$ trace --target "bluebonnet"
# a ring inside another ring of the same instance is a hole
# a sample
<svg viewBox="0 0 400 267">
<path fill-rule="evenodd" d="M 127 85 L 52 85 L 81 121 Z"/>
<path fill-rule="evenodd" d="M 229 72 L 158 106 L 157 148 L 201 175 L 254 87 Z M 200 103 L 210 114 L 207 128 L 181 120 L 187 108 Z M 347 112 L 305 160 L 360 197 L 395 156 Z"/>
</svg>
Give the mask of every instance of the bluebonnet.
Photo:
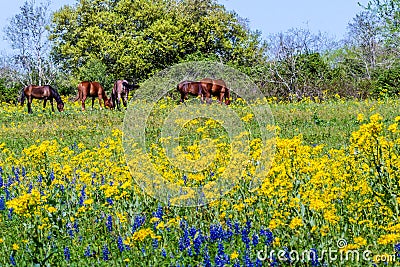
<svg viewBox="0 0 400 267">
<path fill-rule="evenodd" d="M 65 246 L 64 251 L 65 260 L 68 261 L 70 260 L 70 252 L 68 247 L 66 247 Z"/>
<path fill-rule="evenodd" d="M 4 183 L 1 173 L 0 174 L 0 187 L 3 187 Z"/>
<path fill-rule="evenodd" d="M 0 199 L 0 210 L 5 210 L 5 201 L 4 196 L 1 196 Z"/>
<path fill-rule="evenodd" d="M 271 246 L 274 240 L 274 238 L 272 232 L 268 229 L 265 230 L 263 229 L 260 230 L 260 235 L 265 237 L 265 239 L 264 244 L 268 246 Z"/>
<path fill-rule="evenodd" d="M 184 229 L 184 233 L 183 237 L 180 237 L 179 240 L 179 250 L 182 251 L 189 247 L 190 246 L 190 242 L 189 235 L 187 229 Z"/>
<path fill-rule="evenodd" d="M 204 257 L 203 266 L 205 267 L 209 267 L 213 266 L 211 264 L 210 257 L 208 253 L 208 249 L 206 248 L 205 247 L 203 254 L 204 252 Z"/>
<path fill-rule="evenodd" d="M 320 266 L 320 263 L 318 257 L 318 253 L 316 249 L 314 248 L 313 247 L 310 251 L 310 256 L 311 266 L 316 267 L 316 266 Z"/>
<path fill-rule="evenodd" d="M 0 174 L 3 173 L 3 170 L 1 166 L 0 167 Z"/>
<path fill-rule="evenodd" d="M 91 256 L 91 253 L 90 246 L 89 244 L 85 250 L 84 255 L 84 256 L 89 257 Z"/>
<path fill-rule="evenodd" d="M 246 252 L 244 258 L 244 266 L 248 267 L 252 267 L 254 266 L 251 260 L 248 250 L 246 248 Z"/>
<path fill-rule="evenodd" d="M 187 177 L 188 176 L 184 175 L 183 176 L 184 185 L 186 186 L 187 181 Z"/>
<path fill-rule="evenodd" d="M 25 177 L 26 175 L 26 171 L 25 167 L 22 167 L 22 176 Z"/>
<path fill-rule="evenodd" d="M 110 197 L 106 199 L 108 204 L 111 205 L 113 205 L 113 202 L 112 197 L 111 199 Z"/>
<path fill-rule="evenodd" d="M 15 175 L 15 180 L 18 182 L 20 182 L 19 177 L 19 168 L 14 168 L 13 166 L 14 177 Z"/>
<path fill-rule="evenodd" d="M 210 239 L 213 243 L 214 242 L 218 240 L 222 240 L 224 236 L 224 231 L 221 225 L 220 224 L 210 225 Z"/>
<path fill-rule="evenodd" d="M 218 249 L 217 254 L 215 258 L 215 266 L 222 266 L 220 267 L 227 265 L 225 264 L 229 264 L 229 259 L 228 255 L 226 255 L 224 251 L 224 247 L 221 241 L 220 243 L 219 241 L 218 245 Z"/>
<path fill-rule="evenodd" d="M 11 198 L 10 193 L 8 187 L 5 187 L 4 191 L 5 191 L 6 196 L 6 200 L 10 200 Z"/>
<path fill-rule="evenodd" d="M 157 238 L 153 238 L 152 243 L 152 245 L 154 249 L 158 248 L 159 243 Z"/>
<path fill-rule="evenodd" d="M 235 222 L 234 227 L 235 232 L 234 230 L 235 235 L 236 234 L 239 234 L 240 232 L 240 227 L 239 222 Z"/>
<path fill-rule="evenodd" d="M 397 257 L 400 261 L 400 243 L 397 243 L 394 247 L 396 254 Z"/>
<path fill-rule="evenodd" d="M 51 171 L 49 176 L 51 181 L 54 181 L 55 177 L 53 169 L 52 171 Z"/>
<path fill-rule="evenodd" d="M 133 233 L 144 224 L 146 218 L 144 217 L 146 216 L 138 215 L 134 218 L 134 223 L 132 227 L 132 233 Z"/>
<path fill-rule="evenodd" d="M 32 181 L 29 185 L 28 190 L 29 195 L 30 194 L 33 188 L 33 186 Z"/>
<path fill-rule="evenodd" d="M 112 216 L 110 214 L 107 218 L 106 226 L 108 231 L 111 232 L 113 228 Z"/>
<path fill-rule="evenodd" d="M 72 230 L 72 225 L 69 221 L 66 225 L 67 229 L 67 232 L 71 238 L 72 237 L 74 236 L 73 228 Z"/>
<path fill-rule="evenodd" d="M 101 185 L 104 185 L 105 183 L 105 179 L 104 175 L 102 175 L 101 180 Z"/>
<path fill-rule="evenodd" d="M 245 243 L 247 249 L 248 247 L 249 249 L 250 243 L 249 232 L 247 228 L 245 227 L 244 227 L 241 232 L 242 241 Z"/>
<path fill-rule="evenodd" d="M 79 231 L 79 227 L 78 222 L 76 219 L 74 222 L 73 228 L 74 227 L 76 233 L 80 232 Z"/>
<path fill-rule="evenodd" d="M 107 245 L 104 245 L 102 251 L 103 256 L 103 260 L 105 261 L 109 260 L 109 255 L 110 253 L 108 249 Z"/>
<path fill-rule="evenodd" d="M 42 183 L 42 177 L 40 173 L 38 176 L 38 180 L 36 180 L 40 183 Z"/>
<path fill-rule="evenodd" d="M 11 253 L 10 257 L 10 261 L 11 265 L 16 266 L 16 262 L 14 257 Z"/>
<path fill-rule="evenodd" d="M 85 183 L 82 187 L 81 191 L 80 192 L 79 205 L 82 206 L 84 205 L 84 201 L 86 197 L 86 193 L 85 190 L 86 186 Z"/>
<path fill-rule="evenodd" d="M 200 249 L 202 244 L 204 240 L 204 238 L 201 233 L 199 229 L 199 233 L 198 236 L 194 238 L 193 242 L 193 246 L 194 250 L 197 255 L 200 254 Z"/>
<path fill-rule="evenodd" d="M 255 232 L 252 237 L 252 242 L 253 246 L 257 246 L 259 242 L 259 238 L 257 234 Z"/>
<path fill-rule="evenodd" d="M 163 257 L 166 257 L 166 252 L 165 248 L 162 248 L 162 253 L 161 253 Z"/>
<path fill-rule="evenodd" d="M 189 231 L 190 235 L 192 238 L 192 240 L 195 236 L 197 231 L 195 227 L 191 227 Z"/>
<path fill-rule="evenodd" d="M 122 237 L 120 236 L 118 236 L 117 245 L 118 248 L 120 252 L 123 252 L 125 248 L 124 244 L 123 243 Z"/>
</svg>

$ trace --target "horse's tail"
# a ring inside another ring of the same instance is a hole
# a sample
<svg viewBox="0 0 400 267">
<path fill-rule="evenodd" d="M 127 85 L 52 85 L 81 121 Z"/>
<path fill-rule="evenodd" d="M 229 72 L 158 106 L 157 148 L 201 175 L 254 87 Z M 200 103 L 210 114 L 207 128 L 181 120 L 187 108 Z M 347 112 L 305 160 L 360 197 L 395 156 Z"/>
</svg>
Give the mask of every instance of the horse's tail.
<svg viewBox="0 0 400 267">
<path fill-rule="evenodd" d="M 26 98 L 24 90 L 26 88 L 22 88 L 20 92 L 20 95 L 19 102 L 21 105 L 22 107 L 24 104 L 25 98 Z"/>
</svg>

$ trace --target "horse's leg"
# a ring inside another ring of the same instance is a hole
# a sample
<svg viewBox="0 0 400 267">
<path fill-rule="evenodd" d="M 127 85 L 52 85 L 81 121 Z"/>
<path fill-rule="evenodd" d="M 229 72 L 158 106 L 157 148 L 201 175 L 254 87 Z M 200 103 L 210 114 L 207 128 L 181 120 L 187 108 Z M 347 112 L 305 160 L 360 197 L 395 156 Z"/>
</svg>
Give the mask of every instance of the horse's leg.
<svg viewBox="0 0 400 267">
<path fill-rule="evenodd" d="M 120 110 L 121 98 L 121 93 L 118 93 L 117 96 L 117 106 L 118 110 Z"/>
<path fill-rule="evenodd" d="M 32 101 L 32 97 L 30 96 L 28 96 L 28 104 L 27 102 L 28 109 L 28 113 L 32 113 L 31 105 Z"/>
<path fill-rule="evenodd" d="M 129 95 L 125 94 L 124 93 L 123 99 L 122 97 L 124 107 L 126 108 L 127 106 L 128 97 L 127 96 Z"/>
<path fill-rule="evenodd" d="M 43 109 L 47 108 L 46 107 L 47 99 L 45 97 L 43 105 Z"/>
<path fill-rule="evenodd" d="M 55 112 L 53 102 L 53 98 L 50 99 L 50 100 L 52 111 L 53 112 Z"/>
<path fill-rule="evenodd" d="M 81 101 L 82 103 L 82 111 L 85 111 L 85 102 L 87 97 L 85 96 L 83 96 Z"/>
<path fill-rule="evenodd" d="M 99 104 L 100 106 L 100 111 L 102 108 L 102 103 L 101 103 L 103 99 L 104 98 L 100 95 L 98 95 Z M 94 102 L 94 97 L 93 99 L 93 101 L 92 106 Z"/>
</svg>

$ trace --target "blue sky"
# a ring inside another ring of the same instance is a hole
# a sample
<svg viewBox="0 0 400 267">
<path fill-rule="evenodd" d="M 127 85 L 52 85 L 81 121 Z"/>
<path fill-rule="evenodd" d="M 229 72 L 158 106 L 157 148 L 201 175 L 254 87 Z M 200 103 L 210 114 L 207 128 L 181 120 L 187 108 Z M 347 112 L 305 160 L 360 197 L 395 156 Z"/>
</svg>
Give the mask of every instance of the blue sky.
<svg viewBox="0 0 400 267">
<path fill-rule="evenodd" d="M 284 32 L 291 28 L 307 28 L 316 33 L 319 31 L 326 33 L 337 39 L 343 38 L 346 32 L 347 25 L 355 15 L 363 10 L 358 4 L 358 2 L 365 5 L 369 0 L 275 0 L 217 0 L 229 10 L 235 10 L 240 16 L 249 20 L 250 27 L 254 30 L 260 30 L 265 38 L 270 34 Z M 6 53 L 10 50 L 8 42 L 3 40 L 4 36 L 3 28 L 8 24 L 11 17 L 19 12 L 19 8 L 26 0 L 2 0 L 0 11 L 0 52 Z M 78 0 L 53 0 L 50 6 L 52 10 L 56 10 L 66 4 L 74 4 Z M 36 2 L 41 2 L 41 0 L 36 0 Z"/>
</svg>

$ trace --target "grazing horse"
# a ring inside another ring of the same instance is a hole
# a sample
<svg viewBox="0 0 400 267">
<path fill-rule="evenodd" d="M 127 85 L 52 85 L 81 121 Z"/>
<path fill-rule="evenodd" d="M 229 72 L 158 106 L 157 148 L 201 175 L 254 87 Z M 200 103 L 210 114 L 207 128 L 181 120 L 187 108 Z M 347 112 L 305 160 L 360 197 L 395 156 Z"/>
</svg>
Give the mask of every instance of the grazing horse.
<svg viewBox="0 0 400 267">
<path fill-rule="evenodd" d="M 219 79 L 218 79 L 205 78 L 199 81 L 202 85 L 202 97 L 205 96 L 207 102 L 207 99 L 211 99 L 212 95 L 217 97 L 219 102 L 222 104 L 223 99 L 225 99 L 225 104 L 228 105 L 230 104 L 230 89 L 228 88 L 223 80 Z"/>
<path fill-rule="evenodd" d="M 120 110 L 120 106 L 121 100 L 122 99 L 124 107 L 127 107 L 127 103 L 129 92 L 132 90 L 139 88 L 139 85 L 135 84 L 130 84 L 125 80 L 117 80 L 114 84 L 114 86 L 112 90 L 111 97 L 113 105 L 113 107 L 117 106 L 118 110 Z"/>
<path fill-rule="evenodd" d="M 180 102 L 184 103 L 185 98 L 187 101 L 188 97 L 188 93 L 189 94 L 197 96 L 202 96 L 202 86 L 200 82 L 190 81 L 181 81 L 177 86 L 177 90 L 180 92 L 181 96 Z"/>
<path fill-rule="evenodd" d="M 93 110 L 94 102 L 95 98 L 98 97 L 99 101 L 100 109 L 102 109 L 101 99 L 102 101 L 103 99 L 105 107 L 113 108 L 111 107 L 113 107 L 111 99 L 108 98 L 102 86 L 97 82 L 82 81 L 78 86 L 78 94 L 74 100 L 73 99 L 74 102 L 78 100 L 79 99 L 82 103 L 82 111 L 85 111 L 85 101 L 87 97 L 91 97 L 92 99 L 92 108 Z"/>
<path fill-rule="evenodd" d="M 43 109 L 44 107 L 45 109 L 47 100 L 51 100 L 50 101 L 53 113 L 54 111 L 53 100 L 54 98 L 57 104 L 57 108 L 59 112 L 63 112 L 64 104 L 60 96 L 56 90 L 49 85 L 42 86 L 30 85 L 28 86 L 27 86 L 21 90 L 20 103 L 22 105 L 24 105 L 25 98 L 29 99 L 28 100 L 28 113 L 32 113 L 31 104 L 33 99 L 39 99 L 44 100 L 44 102 Z"/>
</svg>

